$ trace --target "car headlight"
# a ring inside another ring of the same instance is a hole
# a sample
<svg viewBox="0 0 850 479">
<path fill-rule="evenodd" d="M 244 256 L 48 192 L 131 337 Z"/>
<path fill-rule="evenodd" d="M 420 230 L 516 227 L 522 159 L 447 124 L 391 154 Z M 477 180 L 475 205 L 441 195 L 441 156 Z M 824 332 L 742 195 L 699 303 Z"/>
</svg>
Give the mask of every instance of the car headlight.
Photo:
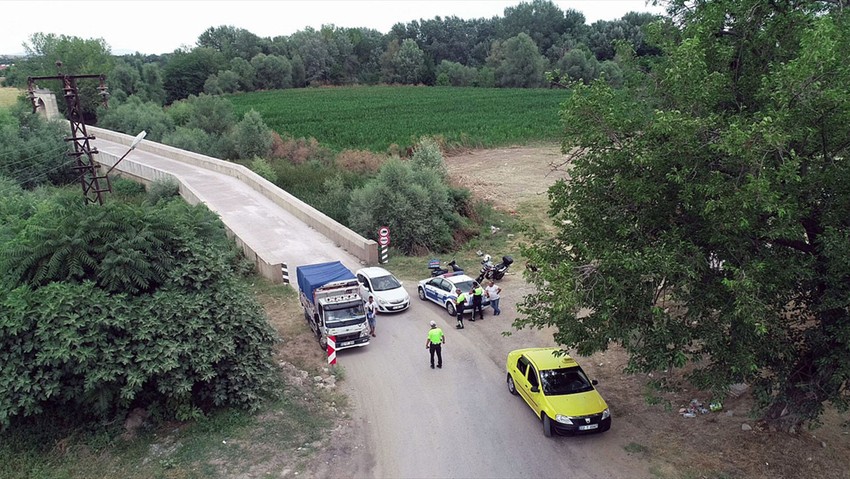
<svg viewBox="0 0 850 479">
<path fill-rule="evenodd" d="M 381 298 L 378 298 L 378 303 L 381 305 L 385 305 L 389 304 L 389 301 L 386 300 Z"/>
<path fill-rule="evenodd" d="M 570 418 L 567 416 L 561 415 L 559 414 L 555 416 L 555 420 L 560 423 L 564 424 L 571 425 L 573 424 Z"/>
<path fill-rule="evenodd" d="M 602 418 L 603 420 L 608 418 L 611 416 L 609 408 L 606 408 L 603 412 L 602 414 Z"/>
</svg>

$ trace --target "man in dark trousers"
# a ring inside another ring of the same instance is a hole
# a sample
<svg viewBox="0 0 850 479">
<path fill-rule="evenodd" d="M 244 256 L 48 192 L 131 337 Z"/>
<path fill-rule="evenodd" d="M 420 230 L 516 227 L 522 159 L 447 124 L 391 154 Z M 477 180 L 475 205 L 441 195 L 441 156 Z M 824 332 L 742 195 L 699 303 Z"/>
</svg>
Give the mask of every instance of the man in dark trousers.
<svg viewBox="0 0 850 479">
<path fill-rule="evenodd" d="M 456 291 L 457 296 L 456 301 L 456 308 L 457 322 L 456 329 L 464 329 L 463 320 L 463 314 L 465 306 L 466 298 L 466 294 L 462 292 L 460 288 L 457 288 Z"/>
<path fill-rule="evenodd" d="M 426 341 L 426 349 L 430 349 L 430 364 L 431 370 L 435 368 L 434 360 L 435 352 L 437 357 L 437 368 L 442 368 L 442 362 L 441 347 L 445 342 L 445 337 L 441 329 L 437 327 L 436 323 L 432 320 L 430 323 L 430 329 L 428 333 L 428 338 Z"/>
<path fill-rule="evenodd" d="M 472 296 L 472 308 L 471 321 L 475 321 L 475 316 L 477 311 L 480 320 L 483 320 L 483 308 L 482 306 L 484 290 L 477 282 L 474 282 L 470 293 Z"/>
</svg>

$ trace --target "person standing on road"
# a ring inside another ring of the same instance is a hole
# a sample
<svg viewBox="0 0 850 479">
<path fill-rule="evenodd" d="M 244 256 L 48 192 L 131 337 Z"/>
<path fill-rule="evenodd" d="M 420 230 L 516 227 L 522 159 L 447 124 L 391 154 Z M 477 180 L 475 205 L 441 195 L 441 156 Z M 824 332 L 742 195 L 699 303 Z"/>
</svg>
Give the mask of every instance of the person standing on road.
<svg viewBox="0 0 850 479">
<path fill-rule="evenodd" d="M 479 319 L 483 321 L 483 300 L 484 290 L 481 285 L 474 281 L 471 293 L 473 302 L 472 303 L 472 310 L 471 321 L 475 321 L 475 315 L 478 311 Z"/>
<path fill-rule="evenodd" d="M 467 298 L 465 293 L 463 293 L 461 289 L 457 287 L 456 291 L 457 297 L 455 301 L 456 302 L 456 306 L 457 322 L 456 329 L 464 329 L 463 320 L 463 315 L 465 304 Z"/>
<path fill-rule="evenodd" d="M 367 302 L 365 306 L 366 310 L 366 314 L 368 322 L 370 328 L 370 332 L 372 337 L 376 337 L 375 330 L 376 332 L 376 323 L 377 305 L 374 300 L 374 296 L 370 295 Z"/>
<path fill-rule="evenodd" d="M 501 288 L 495 284 L 493 280 L 490 280 L 488 285 L 485 289 L 485 293 L 489 299 L 494 312 L 494 316 L 499 315 L 501 311 L 499 307 Z"/>
<path fill-rule="evenodd" d="M 437 357 L 437 368 L 442 368 L 442 361 L 441 348 L 444 343 L 445 345 L 445 337 L 443 331 L 437 327 L 436 322 L 432 320 L 430 323 L 430 329 L 428 333 L 428 338 L 426 341 L 426 349 L 430 349 L 430 364 L 431 370 L 435 368 L 434 360 L 435 352 Z"/>
</svg>

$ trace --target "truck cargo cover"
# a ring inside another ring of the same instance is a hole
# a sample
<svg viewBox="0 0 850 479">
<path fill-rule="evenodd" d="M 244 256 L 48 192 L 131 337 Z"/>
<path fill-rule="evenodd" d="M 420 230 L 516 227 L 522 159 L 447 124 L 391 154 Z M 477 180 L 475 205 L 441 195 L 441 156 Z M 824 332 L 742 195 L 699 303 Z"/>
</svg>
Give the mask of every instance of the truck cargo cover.
<svg viewBox="0 0 850 479">
<path fill-rule="evenodd" d="M 314 291 L 324 285 L 331 282 L 343 280 L 355 279 L 355 275 L 339 261 L 299 266 L 296 269 L 299 287 L 311 302 L 313 301 Z"/>
</svg>

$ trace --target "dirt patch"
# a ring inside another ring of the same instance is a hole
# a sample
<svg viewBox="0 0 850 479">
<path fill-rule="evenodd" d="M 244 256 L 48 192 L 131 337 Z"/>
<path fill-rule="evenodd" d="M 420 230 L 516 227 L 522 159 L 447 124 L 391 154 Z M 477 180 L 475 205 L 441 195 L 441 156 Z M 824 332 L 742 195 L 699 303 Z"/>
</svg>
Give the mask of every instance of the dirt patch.
<svg viewBox="0 0 850 479">
<path fill-rule="evenodd" d="M 268 461 L 263 465 L 254 466 L 249 477 L 290 477 L 317 478 L 332 477 L 344 470 L 349 477 L 367 477 L 372 460 L 362 438 L 355 434 L 362 429 L 347 412 L 347 401 L 344 387 L 344 379 L 328 368 L 326 352 L 320 347 L 313 332 L 307 325 L 295 293 L 289 290 L 284 293 L 258 294 L 271 325 L 282 338 L 275 351 L 275 357 L 282 370 L 288 384 L 301 395 L 311 398 L 311 402 L 333 418 L 334 424 L 324 439 L 302 446 L 297 453 L 301 453 L 300 459 L 291 458 L 287 461 Z"/>
<path fill-rule="evenodd" d="M 598 378 L 616 421 L 611 433 L 618 435 L 617 443 L 637 459 L 648 462 L 653 476 L 662 478 L 695 477 L 778 478 L 818 477 L 823 478 L 850 478 L 850 421 L 831 409 L 823 416 L 823 426 L 817 429 L 790 432 L 770 430 L 750 417 L 751 397 L 746 393 L 721 399 L 723 409 L 717 412 L 697 413 L 696 417 L 685 417 L 678 411 L 696 398 L 707 410 L 711 397 L 672 376 L 668 378 L 677 386 L 666 392 L 657 392 L 647 387 L 656 377 L 628 375 L 623 372 L 627 359 L 626 353 L 616 345 L 604 353 L 598 353 L 582 360 L 588 373 Z M 450 175 L 455 181 L 471 190 L 475 196 L 508 213 L 524 210 L 522 216 L 547 207 L 546 190 L 558 179 L 567 178 L 563 170 L 553 172 L 551 166 L 567 160 L 558 145 L 535 147 L 519 147 L 477 151 L 452 155 L 446 159 Z M 531 291 L 519 273 L 510 277 L 511 296 L 518 298 Z"/>
<path fill-rule="evenodd" d="M 559 144 L 536 147 L 515 147 L 473 151 L 462 154 L 456 154 L 446 158 L 446 162 L 451 178 L 459 184 L 471 190 L 476 198 L 486 201 L 498 209 L 510 212 L 516 212 L 522 204 L 546 199 L 547 190 L 555 181 L 567 177 L 563 170 L 553 171 L 552 166 L 562 164 L 567 156 L 561 153 Z"/>
</svg>

